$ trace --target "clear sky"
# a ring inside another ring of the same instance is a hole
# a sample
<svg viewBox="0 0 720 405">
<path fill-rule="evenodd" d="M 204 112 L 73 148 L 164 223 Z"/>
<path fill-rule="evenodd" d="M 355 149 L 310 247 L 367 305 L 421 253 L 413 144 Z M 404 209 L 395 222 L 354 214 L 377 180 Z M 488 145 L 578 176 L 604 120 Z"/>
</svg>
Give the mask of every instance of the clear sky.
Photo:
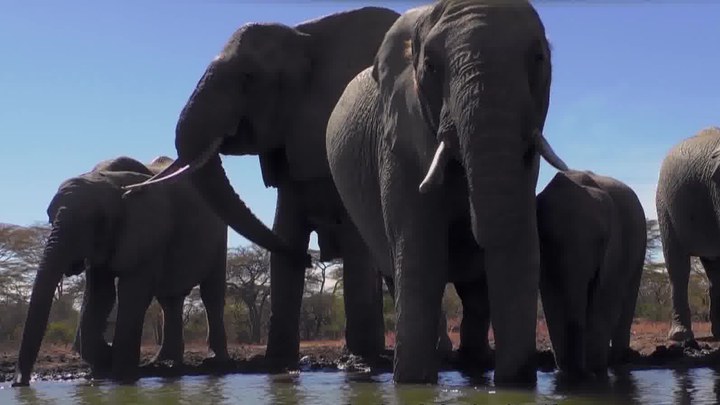
<svg viewBox="0 0 720 405">
<path fill-rule="evenodd" d="M 0 17 L 0 222 L 24 225 L 46 220 L 45 209 L 61 180 L 90 170 L 98 161 L 124 154 L 145 161 L 164 153 L 174 158 L 174 130 L 178 114 L 210 60 L 219 52 L 229 35 L 246 22 L 278 22 L 293 24 L 336 11 L 367 5 L 382 5 L 401 11 L 425 2 L 411 1 L 264 1 L 128 1 L 6 2 Z M 586 169 L 618 178 L 633 187 L 641 199 L 648 217 L 655 218 L 654 194 L 661 160 L 672 145 L 706 127 L 720 123 L 720 4 L 712 2 L 653 1 L 625 3 L 605 1 L 554 1 L 535 1 L 553 46 L 553 78 L 551 104 L 545 133 L 557 152 L 573 168 Z M 256 157 L 225 157 L 224 163 L 234 187 L 263 221 L 272 224 L 276 191 L 264 187 Z M 555 173 L 543 164 L 538 192 Z M 231 244 L 248 242 L 231 231 Z"/>
</svg>

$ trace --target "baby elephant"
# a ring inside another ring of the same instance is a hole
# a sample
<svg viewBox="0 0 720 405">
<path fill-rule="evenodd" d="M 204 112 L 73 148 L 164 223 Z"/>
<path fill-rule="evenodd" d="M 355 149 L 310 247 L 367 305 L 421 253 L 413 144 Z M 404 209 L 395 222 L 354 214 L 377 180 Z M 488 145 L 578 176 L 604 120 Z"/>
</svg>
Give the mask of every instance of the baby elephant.
<svg viewBox="0 0 720 405">
<path fill-rule="evenodd" d="M 131 381 L 137 379 L 142 329 L 145 312 L 154 295 L 163 307 L 165 322 L 164 339 L 159 358 L 182 359 L 182 304 L 184 298 L 194 286 L 199 285 L 208 320 L 208 343 L 217 360 L 228 359 L 223 318 L 227 235 L 227 227 L 211 210 L 188 182 L 179 182 L 123 197 L 123 186 L 148 180 L 156 165 L 165 165 L 172 161 L 155 161 L 146 168 L 139 162 L 123 157 L 103 163 L 91 171 L 69 179 L 62 183 L 46 210 L 52 227 L 34 283 L 18 358 L 18 363 L 13 385 L 27 385 L 46 327 L 53 295 L 57 285 L 63 276 L 86 274 L 86 288 L 80 322 L 82 356 L 94 370 L 110 370 L 112 378 L 123 381 Z M 117 320 L 111 348 L 105 341 L 103 335 L 106 320 L 115 302 L 117 292 Z"/>
<path fill-rule="evenodd" d="M 590 373 L 606 376 L 609 358 L 617 359 L 623 356 L 629 348 L 630 331 L 643 267 L 646 244 L 646 222 L 643 209 L 635 193 L 626 185 L 615 179 L 597 175 L 588 171 L 568 171 L 558 173 L 537 197 L 538 230 L 540 238 L 541 270 L 540 293 L 557 365 L 561 371 L 572 377 L 584 376 Z"/>
</svg>

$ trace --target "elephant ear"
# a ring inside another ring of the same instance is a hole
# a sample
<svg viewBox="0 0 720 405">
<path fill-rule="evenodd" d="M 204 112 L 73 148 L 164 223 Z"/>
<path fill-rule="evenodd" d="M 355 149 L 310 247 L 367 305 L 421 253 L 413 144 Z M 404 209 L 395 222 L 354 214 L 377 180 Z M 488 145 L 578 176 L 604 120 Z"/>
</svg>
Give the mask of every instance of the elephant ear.
<svg viewBox="0 0 720 405">
<path fill-rule="evenodd" d="M 712 168 L 712 172 L 711 176 L 713 180 L 716 184 L 720 185 L 720 145 L 711 152 L 710 156 Z"/>
<path fill-rule="evenodd" d="M 259 159 L 263 180 L 266 187 L 278 187 L 281 181 L 281 177 L 286 175 L 288 171 L 287 167 L 288 161 L 286 157 L 286 152 L 285 148 L 276 148 L 259 155 Z"/>
<path fill-rule="evenodd" d="M 412 41 L 414 32 L 420 18 L 424 16 L 430 11 L 432 6 L 423 6 L 409 10 L 399 17 L 385 35 L 381 44 L 375 56 L 372 72 L 373 79 L 377 82 L 380 87 L 382 96 L 385 101 L 393 90 L 396 81 L 406 68 L 413 65 L 412 53 L 413 47 Z"/>
<path fill-rule="evenodd" d="M 291 106 L 291 122 L 285 135 L 284 155 L 277 151 L 270 152 L 260 156 L 263 174 L 266 184 L 275 184 L 283 173 L 272 172 L 284 167 L 295 179 L 309 179 L 328 176 L 328 172 L 325 139 L 327 121 L 340 96 L 353 77 L 372 64 L 373 58 L 386 31 L 398 17 L 398 13 L 385 8 L 373 7 L 365 7 L 358 9 L 334 14 L 298 24 L 294 29 L 308 36 L 308 40 L 303 42 L 311 67 L 309 83 L 300 96 Z M 284 158 L 286 163 L 277 161 Z"/>
</svg>

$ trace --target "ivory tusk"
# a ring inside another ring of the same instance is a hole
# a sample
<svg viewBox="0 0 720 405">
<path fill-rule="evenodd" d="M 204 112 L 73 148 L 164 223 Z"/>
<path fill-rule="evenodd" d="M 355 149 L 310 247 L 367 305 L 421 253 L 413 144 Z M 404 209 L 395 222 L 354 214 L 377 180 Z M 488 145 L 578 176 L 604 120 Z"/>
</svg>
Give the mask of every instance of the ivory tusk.
<svg viewBox="0 0 720 405">
<path fill-rule="evenodd" d="M 189 175 L 205 165 L 216 152 L 222 143 L 223 138 L 217 138 L 195 159 L 191 163 L 184 165 L 178 160 L 174 162 L 159 173 L 153 176 L 144 182 L 125 186 L 122 188 L 126 191 L 123 196 L 126 196 L 135 190 L 141 189 L 151 185 L 180 179 L 182 174 Z"/>
<path fill-rule="evenodd" d="M 441 141 L 437 148 L 427 173 L 420 185 L 419 188 L 420 193 L 425 193 L 429 190 L 431 185 L 443 184 L 443 171 L 447 158 L 446 145 L 445 141 Z"/>
<path fill-rule="evenodd" d="M 535 134 L 535 142 L 541 156 L 551 165 L 558 170 L 563 171 L 569 170 L 569 168 L 565 162 L 556 154 L 544 136 L 538 129 Z"/>
</svg>

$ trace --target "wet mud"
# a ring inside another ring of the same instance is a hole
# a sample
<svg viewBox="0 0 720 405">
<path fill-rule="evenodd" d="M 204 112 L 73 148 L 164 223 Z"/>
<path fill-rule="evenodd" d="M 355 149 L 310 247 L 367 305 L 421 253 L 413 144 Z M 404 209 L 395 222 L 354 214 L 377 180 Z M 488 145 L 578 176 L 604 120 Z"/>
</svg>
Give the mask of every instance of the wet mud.
<svg viewBox="0 0 720 405">
<path fill-rule="evenodd" d="M 301 357 L 297 366 L 292 368 L 275 368 L 267 365 L 260 353 L 249 357 L 240 357 L 238 351 L 231 355 L 232 360 L 223 364 L 205 360 L 203 352 L 187 352 L 183 364 L 173 364 L 169 362 L 150 363 L 150 355 L 145 355 L 140 370 L 140 377 L 152 377 L 175 378 L 184 376 L 233 374 L 238 373 L 261 373 L 265 374 L 295 372 L 356 372 L 379 373 L 392 371 L 392 350 L 388 351 L 377 359 L 369 360 L 348 354 L 342 347 L 320 346 L 309 350 L 301 351 Z M 622 361 L 611 366 L 622 370 L 663 369 L 680 369 L 704 367 L 720 367 L 720 349 L 693 341 L 659 347 L 646 356 L 632 349 Z M 76 354 L 42 354 L 35 369 L 34 380 L 55 381 L 92 378 L 89 368 Z M 492 364 L 486 364 L 480 369 L 469 369 L 460 359 L 456 351 L 442 363 L 441 370 L 456 370 L 473 373 L 486 371 L 492 369 Z M 15 357 L 4 353 L 0 362 L 0 380 L 7 382 L 12 380 L 15 366 Z M 538 371 L 551 372 L 555 367 L 552 351 L 546 349 L 537 351 Z"/>
<path fill-rule="evenodd" d="M 220 363 L 207 360 L 203 343 L 190 344 L 186 349 L 183 364 L 150 363 L 157 347 L 143 347 L 140 371 L 140 377 L 154 377 L 175 378 L 183 376 L 232 374 L 237 373 L 336 372 L 356 372 L 379 373 L 392 371 L 392 349 L 388 349 L 379 358 L 365 359 L 349 354 L 340 340 L 319 342 L 302 342 L 300 352 L 300 361 L 292 369 L 273 367 L 264 361 L 265 346 L 256 345 L 236 345 L 229 348 L 231 361 Z M 611 365 L 611 370 L 625 371 L 651 369 L 682 369 L 708 367 L 720 369 L 720 342 L 709 336 L 709 325 L 703 324 L 695 325 L 697 340 L 675 343 L 666 341 L 667 329 L 664 323 L 639 322 L 633 326 L 632 349 Z M 34 380 L 56 381 L 92 378 L 88 365 L 68 347 L 52 347 L 42 349 L 34 369 Z M 555 370 L 554 360 L 546 330 L 543 326 L 538 328 L 537 355 L 536 361 L 539 371 L 548 372 Z M 492 362 L 471 368 L 463 360 L 456 350 L 442 362 L 441 370 L 456 370 L 472 374 L 481 373 L 492 369 Z M 12 381 L 14 373 L 17 352 L 10 347 L 0 353 L 0 382 Z M 451 332 L 451 339 L 457 349 L 459 339 Z M 395 342 L 390 335 L 387 342 L 391 345 Z"/>
</svg>

